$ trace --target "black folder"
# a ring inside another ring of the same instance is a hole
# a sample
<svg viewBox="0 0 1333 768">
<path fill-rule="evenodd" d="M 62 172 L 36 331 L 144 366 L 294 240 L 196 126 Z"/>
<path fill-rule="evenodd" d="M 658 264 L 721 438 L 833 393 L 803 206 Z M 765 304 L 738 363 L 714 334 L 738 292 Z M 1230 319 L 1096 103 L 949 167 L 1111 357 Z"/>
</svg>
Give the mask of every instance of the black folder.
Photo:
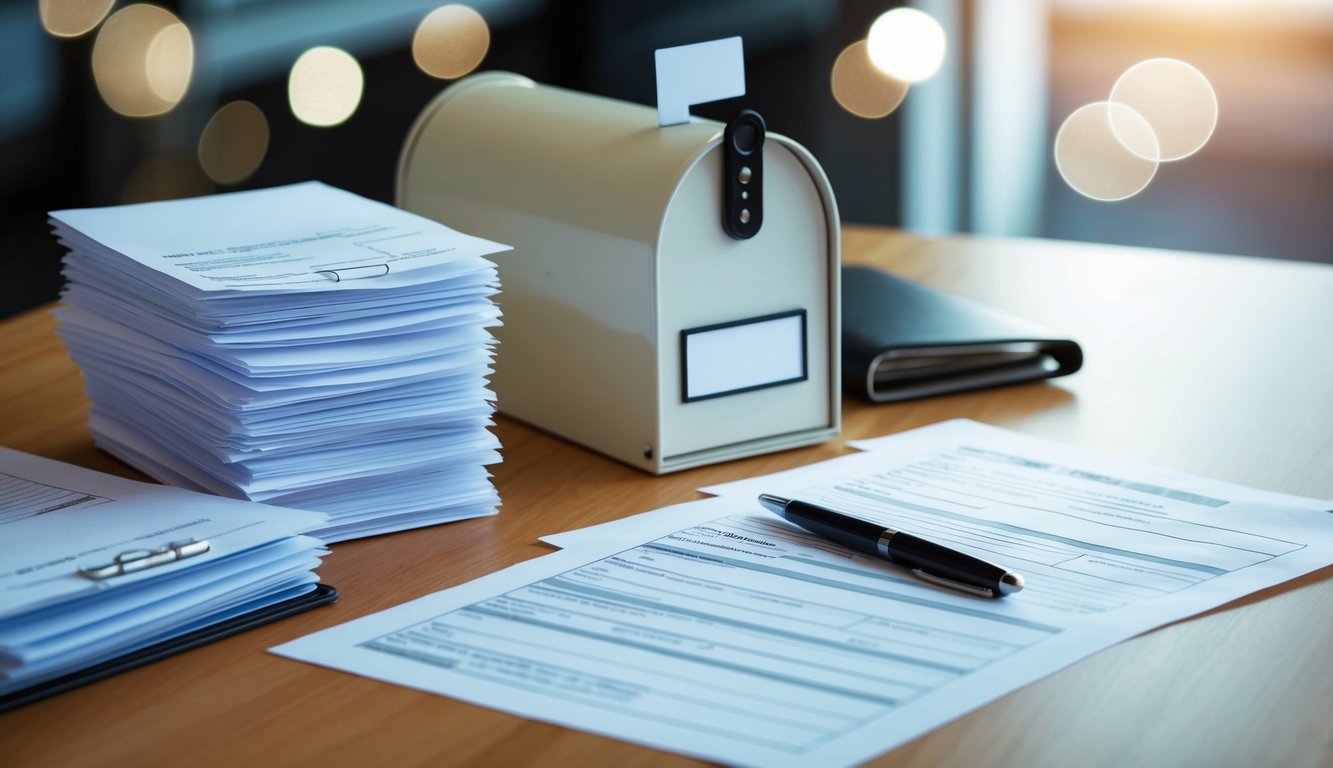
<svg viewBox="0 0 1333 768">
<path fill-rule="evenodd" d="M 40 682 L 28 687 L 0 695 L 0 712 L 22 706 L 114 675 L 239 633 L 316 607 L 334 602 L 339 597 L 335 588 L 319 583 L 314 590 L 211 625 L 206 626 L 102 662 L 78 671 Z"/>
<path fill-rule="evenodd" d="M 885 403 L 1062 376 L 1077 371 L 1083 363 L 1080 345 L 1036 323 L 910 281 L 872 267 L 848 266 L 842 268 L 842 352 L 844 389 L 876 403 Z"/>
</svg>

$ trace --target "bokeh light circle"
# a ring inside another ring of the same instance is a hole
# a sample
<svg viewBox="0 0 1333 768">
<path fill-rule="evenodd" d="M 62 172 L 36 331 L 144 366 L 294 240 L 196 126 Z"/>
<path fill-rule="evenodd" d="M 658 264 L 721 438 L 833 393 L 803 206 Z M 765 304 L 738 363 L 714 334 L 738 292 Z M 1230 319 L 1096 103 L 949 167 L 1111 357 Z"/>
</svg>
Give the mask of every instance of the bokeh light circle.
<svg viewBox="0 0 1333 768">
<path fill-rule="evenodd" d="M 922 11 L 911 8 L 896 8 L 879 16 L 870 28 L 867 40 L 870 59 L 876 67 L 889 76 L 911 83 L 921 82 L 935 74 L 942 64 L 946 48 L 946 37 L 943 29 L 935 19 Z"/>
<path fill-rule="evenodd" d="M 866 41 L 862 40 L 851 44 L 840 53 L 833 66 L 830 83 L 834 98 L 841 107 L 853 115 L 871 119 L 884 117 L 893 112 L 902 102 L 911 86 L 905 81 L 889 76 L 873 65 L 869 57 Z"/>
<path fill-rule="evenodd" d="M 201 135 L 198 146 L 199 164 L 210 179 L 219 184 L 232 184 L 239 183 L 253 174 L 263 161 L 269 145 L 270 133 L 268 122 L 262 110 L 250 101 L 232 101 L 223 106 L 210 118 Z"/>
<path fill-rule="evenodd" d="M 477 11 L 465 5 L 451 4 L 436 9 L 427 15 L 418 26 L 413 38 L 412 51 L 415 62 L 422 71 L 431 76 L 443 79 L 455 79 L 472 72 L 483 60 L 489 48 L 490 34 L 486 21 Z"/>
<path fill-rule="evenodd" d="M 1156 137 L 1161 161 L 1175 161 L 1193 154 L 1203 147 L 1215 130 L 1218 117 L 1218 104 L 1215 92 L 1206 77 L 1192 65 L 1175 59 L 1157 58 L 1138 63 L 1121 75 L 1111 90 L 1110 102 L 1124 106 L 1147 121 Z M 1133 126 L 1121 126 L 1122 112 L 1113 111 L 1112 124 L 1117 134 L 1133 132 Z M 1126 145 L 1138 154 L 1138 148 L 1131 142 Z"/>
<path fill-rule="evenodd" d="M 1145 188 L 1154 176 L 1159 164 L 1156 158 L 1156 137 L 1146 119 L 1126 106 L 1110 102 L 1096 102 L 1076 109 L 1061 125 L 1054 142 L 1054 152 L 1057 169 L 1068 185 L 1079 193 L 1096 200 L 1113 201 L 1128 198 Z M 1116 131 L 1112 129 L 1113 119 L 1117 127 Z M 1129 146 L 1145 152 L 1132 151 Z"/>
<path fill-rule="evenodd" d="M 108 18 L 95 39 L 92 55 L 94 80 L 103 99 L 111 109 L 125 116 L 145 117 L 163 114 L 176 106 L 188 90 L 194 63 L 193 42 L 189 30 L 173 13 L 156 6 L 135 3 L 118 11 Z"/>
<path fill-rule="evenodd" d="M 313 126 L 328 127 L 340 124 L 350 118 L 360 104 L 364 86 L 364 77 L 360 66 L 354 57 L 340 49 L 324 45 L 306 50 L 291 67 L 288 83 L 288 93 L 291 110 L 299 120 Z"/>
<path fill-rule="evenodd" d="M 145 66 L 148 85 L 154 94 L 163 100 L 174 104 L 181 100 L 188 89 L 192 73 L 192 63 L 194 59 L 193 39 L 188 29 L 183 23 L 174 23 L 163 28 L 154 35 L 145 53 Z"/>
<path fill-rule="evenodd" d="M 38 7 L 40 20 L 44 29 L 53 36 L 66 38 L 77 37 L 90 32 L 105 18 L 114 4 L 114 0 L 39 0 Z"/>
</svg>

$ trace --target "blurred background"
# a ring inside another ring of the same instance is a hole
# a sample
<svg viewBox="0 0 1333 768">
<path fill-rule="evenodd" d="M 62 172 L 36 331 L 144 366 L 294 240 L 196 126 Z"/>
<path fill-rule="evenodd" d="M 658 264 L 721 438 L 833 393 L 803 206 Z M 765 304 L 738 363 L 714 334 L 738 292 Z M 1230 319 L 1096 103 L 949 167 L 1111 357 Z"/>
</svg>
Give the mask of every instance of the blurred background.
<svg viewBox="0 0 1333 768">
<path fill-rule="evenodd" d="M 0 0 L 0 242 L 7 269 L 0 283 L 0 318 L 57 298 L 60 251 L 46 227 L 47 211 L 196 195 L 315 179 L 389 202 L 401 143 L 417 113 L 451 80 L 473 69 L 514 71 L 538 81 L 654 105 L 654 49 L 738 35 L 745 41 L 747 96 L 694 108 L 694 114 L 724 120 L 742 106 L 758 109 L 772 129 L 812 149 L 830 177 L 844 221 L 896 226 L 927 234 L 956 232 L 1079 240 L 1333 263 L 1333 3 L 1328 0 L 922 0 L 910 4 L 940 21 L 948 46 L 938 74 L 910 88 L 898 109 L 876 120 L 852 115 L 830 87 L 833 64 L 881 14 L 901 3 L 840 0 L 476 0 L 464 8 L 419 0 L 182 0 L 147 6 L 109 0 Z M 1146 189 L 1125 200 L 1099 203 L 1069 188 L 1055 168 L 1051 144 L 1064 119 L 1082 104 L 1105 100 L 1120 74 L 1137 62 L 1158 57 L 1180 58 L 1199 69 L 1215 88 L 1219 117 L 1213 137 L 1194 157 L 1163 165 Z"/>
</svg>

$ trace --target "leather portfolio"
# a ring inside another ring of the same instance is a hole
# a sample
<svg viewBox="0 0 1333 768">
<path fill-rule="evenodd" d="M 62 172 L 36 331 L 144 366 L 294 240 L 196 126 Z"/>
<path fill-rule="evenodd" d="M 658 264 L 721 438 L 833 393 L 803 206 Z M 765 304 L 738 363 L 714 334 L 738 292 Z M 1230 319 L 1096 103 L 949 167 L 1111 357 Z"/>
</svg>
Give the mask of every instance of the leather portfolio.
<svg viewBox="0 0 1333 768">
<path fill-rule="evenodd" d="M 891 402 L 1062 376 L 1078 371 L 1083 361 L 1079 345 L 1036 323 L 910 281 L 872 267 L 848 266 L 842 268 L 842 355 L 844 388 L 875 403 Z"/>
</svg>

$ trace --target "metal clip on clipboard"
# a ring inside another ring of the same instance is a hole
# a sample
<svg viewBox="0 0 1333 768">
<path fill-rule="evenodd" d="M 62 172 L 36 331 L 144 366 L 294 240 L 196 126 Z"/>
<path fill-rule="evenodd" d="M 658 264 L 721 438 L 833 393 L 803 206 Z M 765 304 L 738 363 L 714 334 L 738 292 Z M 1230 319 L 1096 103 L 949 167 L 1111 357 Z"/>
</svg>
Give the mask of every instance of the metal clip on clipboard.
<svg viewBox="0 0 1333 768">
<path fill-rule="evenodd" d="M 185 540 L 172 542 L 154 549 L 137 549 L 124 551 L 111 562 L 105 565 L 77 569 L 78 575 L 95 580 L 102 580 L 151 568 L 202 554 L 210 550 L 210 543 L 206 540 L 201 541 L 192 538 Z"/>
</svg>

